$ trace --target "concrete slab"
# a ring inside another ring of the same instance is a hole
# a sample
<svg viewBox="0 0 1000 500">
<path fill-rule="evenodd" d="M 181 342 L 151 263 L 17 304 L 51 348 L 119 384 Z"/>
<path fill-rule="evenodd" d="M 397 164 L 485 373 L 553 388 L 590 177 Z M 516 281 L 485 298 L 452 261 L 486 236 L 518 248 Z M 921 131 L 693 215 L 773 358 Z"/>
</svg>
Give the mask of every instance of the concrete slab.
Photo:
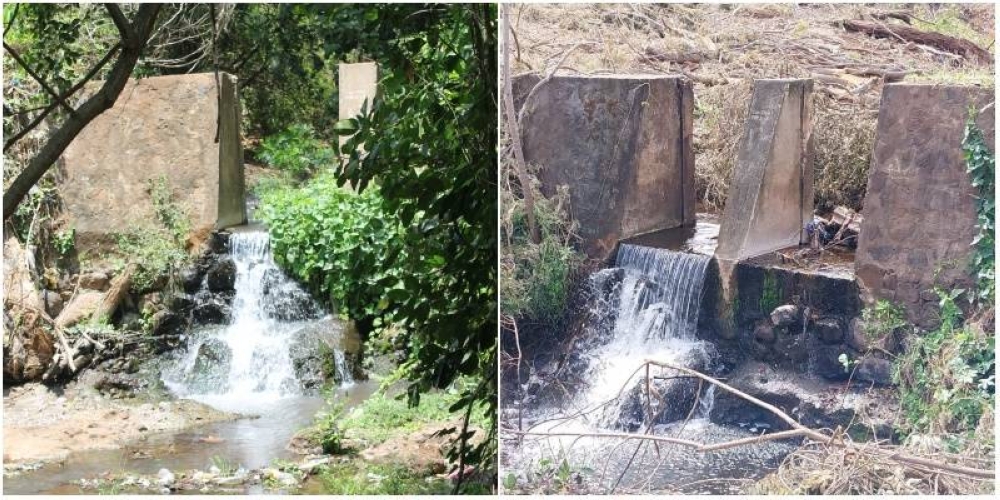
<svg viewBox="0 0 1000 500">
<path fill-rule="evenodd" d="M 811 80 L 757 80 L 755 85 L 727 201 L 722 220 L 716 257 L 736 262 L 798 244 L 802 241 L 804 227 L 812 219 L 813 195 Z"/>
<path fill-rule="evenodd" d="M 682 77 L 651 75 L 556 76 L 529 95 L 539 80 L 536 75 L 519 75 L 512 80 L 517 107 L 525 106 L 521 126 L 522 142 L 526 161 L 537 169 L 543 193 L 551 195 L 561 186 L 568 186 L 572 214 L 579 223 L 583 250 L 593 258 L 608 259 L 620 239 L 694 223 L 695 209 L 694 164 L 691 146 L 693 103 L 691 83 Z"/>
<path fill-rule="evenodd" d="M 938 297 L 932 292 L 934 286 L 972 290 L 975 282 L 967 264 L 976 232 L 975 191 L 967 173 L 961 149 L 965 123 L 970 107 L 981 110 L 994 99 L 992 90 L 973 87 L 909 84 L 892 84 L 885 87 L 881 99 L 876 137 L 863 211 L 865 219 L 860 235 L 855 264 L 857 277 L 867 299 L 886 299 L 905 307 L 909 320 L 925 328 L 937 326 Z M 977 119 L 994 149 L 994 107 L 990 106 Z"/>
<path fill-rule="evenodd" d="M 221 98 L 214 73 L 133 79 L 129 82 L 113 107 L 93 120 L 66 149 L 60 162 L 61 179 L 60 188 L 70 223 L 76 231 L 78 249 L 113 241 L 112 235 L 156 220 L 149 190 L 150 182 L 165 179 L 179 205 L 191 220 L 193 232 L 204 232 L 213 228 L 245 223 L 243 173 L 236 80 L 230 75 L 221 75 Z"/>
<path fill-rule="evenodd" d="M 378 67 L 377 63 L 370 62 L 366 63 L 342 63 L 338 65 L 338 115 L 341 120 L 354 117 L 361 113 L 361 108 L 367 99 L 369 111 L 372 105 L 372 100 L 377 96 Z M 340 136 L 341 146 L 350 136 Z"/>
</svg>

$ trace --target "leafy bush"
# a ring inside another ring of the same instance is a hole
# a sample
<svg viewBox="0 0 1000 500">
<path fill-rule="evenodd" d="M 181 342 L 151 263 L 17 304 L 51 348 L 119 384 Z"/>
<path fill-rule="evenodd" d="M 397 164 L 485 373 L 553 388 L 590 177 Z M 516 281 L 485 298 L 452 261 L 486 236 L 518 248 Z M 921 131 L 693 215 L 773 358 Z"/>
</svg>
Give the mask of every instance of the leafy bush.
<svg viewBox="0 0 1000 500">
<path fill-rule="evenodd" d="M 953 436 L 955 443 L 975 431 L 983 414 L 993 408 L 995 385 L 995 336 L 972 322 L 963 324 L 962 311 L 955 302 L 964 290 L 936 290 L 940 299 L 941 326 L 936 330 L 915 338 L 914 342 L 896 362 L 894 378 L 899 387 L 904 420 L 899 429 L 906 433 L 924 433 Z"/>
<path fill-rule="evenodd" d="M 323 167 L 329 166 L 333 163 L 335 156 L 335 151 L 316 137 L 314 129 L 310 125 L 295 124 L 279 134 L 268 136 L 261 141 L 258 155 L 261 160 L 274 167 L 288 172 L 301 179 L 310 176 Z"/>
<path fill-rule="evenodd" d="M 276 261 L 316 292 L 327 298 L 337 311 L 363 323 L 390 314 L 390 301 L 407 294 L 403 280 L 404 270 L 396 265 L 396 260 L 405 257 L 402 228 L 392 215 L 385 212 L 381 195 L 377 189 L 368 189 L 362 195 L 338 186 L 333 175 L 321 175 L 299 189 L 275 189 L 265 192 L 257 215 L 269 226 L 272 249 Z M 405 273 L 421 272 L 419 268 L 408 268 Z"/>
<path fill-rule="evenodd" d="M 151 198 L 157 223 L 138 225 L 126 232 L 116 235 L 119 253 L 131 262 L 136 263 L 137 267 L 132 278 L 132 287 L 136 290 L 148 290 L 154 288 L 157 281 L 164 276 L 170 276 L 189 261 L 190 257 L 185 248 L 185 242 L 191 227 L 190 221 L 187 215 L 177 204 L 167 180 L 162 177 L 148 182 L 147 191 Z"/>
</svg>

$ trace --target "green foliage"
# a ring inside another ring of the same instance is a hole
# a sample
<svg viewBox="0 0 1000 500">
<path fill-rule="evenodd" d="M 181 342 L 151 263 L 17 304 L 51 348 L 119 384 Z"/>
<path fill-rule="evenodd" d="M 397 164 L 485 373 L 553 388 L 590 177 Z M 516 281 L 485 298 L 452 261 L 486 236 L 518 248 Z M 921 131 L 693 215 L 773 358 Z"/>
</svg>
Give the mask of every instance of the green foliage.
<svg viewBox="0 0 1000 500">
<path fill-rule="evenodd" d="M 301 188 L 278 189 L 265 193 L 257 215 L 268 225 L 275 260 L 315 291 L 328 298 L 339 312 L 357 320 L 370 322 L 377 318 L 387 324 L 394 311 L 392 301 L 409 295 L 406 282 L 412 274 L 424 272 L 428 266 L 402 268 L 394 263 L 399 259 L 405 259 L 402 227 L 392 215 L 385 212 L 379 189 L 370 189 L 361 194 L 337 186 L 336 181 L 331 175 L 321 175 Z"/>
<path fill-rule="evenodd" d="M 342 454 L 348 451 L 344 446 L 344 431 L 340 421 L 343 417 L 344 405 L 341 403 L 334 405 L 331 409 L 320 414 L 316 423 L 313 436 L 326 454 Z"/>
<path fill-rule="evenodd" d="M 864 324 L 866 336 L 871 340 L 877 340 L 886 338 L 887 336 L 899 333 L 905 333 L 909 328 L 903 309 L 888 301 L 880 298 L 873 306 L 865 308 L 862 312 L 862 320 Z"/>
<path fill-rule="evenodd" d="M 75 228 L 69 228 L 58 231 L 54 235 L 53 241 L 56 251 L 61 255 L 66 256 L 72 251 L 75 245 Z"/>
<path fill-rule="evenodd" d="M 267 164 L 290 173 L 301 179 L 312 175 L 320 169 L 331 165 L 335 157 L 335 151 L 317 138 L 314 130 L 310 125 L 296 124 L 278 134 L 266 137 L 261 141 L 258 153 L 259 158 Z"/>
<path fill-rule="evenodd" d="M 764 313 L 769 313 L 781 304 L 781 291 L 778 286 L 777 279 L 773 273 L 769 270 L 765 270 L 765 274 L 763 279 L 761 296 L 758 302 L 759 310 Z"/>
<path fill-rule="evenodd" d="M 496 4 L 425 6 L 395 4 L 377 6 L 346 5 L 335 9 L 338 53 L 358 52 L 380 62 L 382 68 L 381 97 L 368 105 L 369 113 L 354 117 L 357 131 L 340 151 L 349 158 L 340 165 L 339 178 L 363 190 L 377 182 L 386 208 L 406 228 L 403 241 L 405 251 L 396 255 L 394 266 L 409 271 L 402 276 L 401 290 L 384 296 L 395 320 L 410 333 L 409 359 L 401 367 L 411 384 L 408 391 L 412 404 L 433 387 L 443 387 L 465 374 L 479 377 L 454 406 L 481 413 L 488 419 L 487 438 L 476 448 L 459 447 L 463 461 L 493 471 L 496 454 L 497 368 L 496 254 L 497 250 L 496 150 L 497 110 L 497 8 Z M 398 284 L 388 279 L 378 285 L 392 291 Z"/>
<path fill-rule="evenodd" d="M 157 220 L 156 224 L 138 225 L 128 231 L 115 236 L 120 254 L 130 262 L 137 264 L 136 270 L 132 278 L 132 287 L 136 290 L 147 290 L 155 288 L 156 283 L 165 276 L 169 277 L 189 261 L 190 257 L 185 248 L 185 241 L 191 226 L 188 217 L 177 204 L 167 181 L 163 178 L 149 181 L 147 188 Z"/>
<path fill-rule="evenodd" d="M 412 470 L 408 466 L 376 464 L 363 465 L 356 462 L 350 462 L 330 465 L 319 474 L 324 487 L 323 494 L 334 495 L 442 495 L 451 493 L 452 487 L 448 481 L 431 476 L 428 472 L 427 477 Z M 480 495 L 490 491 L 479 491 Z"/>
<path fill-rule="evenodd" d="M 536 244 L 530 240 L 525 205 L 522 197 L 508 189 L 503 189 L 501 193 L 502 204 L 505 210 L 501 217 L 503 243 L 501 253 L 500 295 L 503 314 L 519 319 L 551 325 L 555 325 L 563 316 L 572 283 L 572 279 L 584 261 L 583 256 L 573 248 L 575 224 L 568 213 L 569 195 L 567 189 L 561 189 L 553 196 L 547 197 L 539 190 L 537 181 L 533 179 L 531 188 L 534 195 L 534 210 L 541 237 L 540 243 Z M 505 186 L 515 185 L 517 177 L 512 165 L 505 163 L 504 170 Z"/>
<path fill-rule="evenodd" d="M 210 459 L 212 466 L 218 468 L 221 476 L 230 476 L 236 473 L 240 467 L 237 463 L 221 455 L 213 455 Z"/>
<path fill-rule="evenodd" d="M 966 124 L 962 147 L 967 168 L 972 184 L 979 193 L 976 199 L 978 233 L 971 244 L 975 247 L 971 263 L 978 280 L 978 292 L 975 298 L 983 305 L 993 304 L 995 295 L 995 175 L 995 156 L 986 143 L 982 133 L 970 112 L 970 117 Z"/>
<path fill-rule="evenodd" d="M 412 433 L 431 423 L 444 423 L 459 416 L 451 407 L 460 400 L 460 392 L 458 388 L 435 391 L 424 394 L 417 406 L 411 406 L 405 399 L 389 396 L 381 391 L 369 398 L 360 406 L 347 413 L 341 421 L 341 428 L 345 429 L 346 435 L 372 446 L 384 442 L 390 438 Z"/>
<path fill-rule="evenodd" d="M 975 431 L 981 416 L 993 408 L 995 385 L 995 338 L 992 332 L 986 332 L 975 325 L 963 324 L 962 313 L 956 302 L 964 290 L 945 291 L 939 289 L 941 325 L 938 329 L 920 336 L 895 363 L 894 380 L 899 385 L 900 399 L 904 417 L 900 430 L 906 433 L 957 434 L 955 440 L 961 440 Z"/>
</svg>

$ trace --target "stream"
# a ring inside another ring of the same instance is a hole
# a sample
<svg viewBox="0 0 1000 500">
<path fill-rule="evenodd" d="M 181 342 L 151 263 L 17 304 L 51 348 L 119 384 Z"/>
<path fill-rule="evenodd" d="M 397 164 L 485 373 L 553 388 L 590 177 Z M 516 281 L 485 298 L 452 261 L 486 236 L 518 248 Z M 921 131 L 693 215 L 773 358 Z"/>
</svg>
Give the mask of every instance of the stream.
<svg viewBox="0 0 1000 500">
<path fill-rule="evenodd" d="M 242 416 L 233 420 L 196 426 L 179 431 L 150 434 L 119 449 L 72 453 L 61 465 L 53 464 L 4 479 L 4 494 L 80 494 L 80 489 L 72 481 L 120 472 L 154 474 L 162 468 L 173 470 L 206 469 L 218 462 L 250 469 L 267 466 L 275 460 L 293 458 L 286 447 L 294 433 L 311 424 L 316 414 L 324 409 L 327 401 L 339 402 L 347 410 L 365 401 L 378 387 L 377 381 L 355 381 L 346 357 L 360 351 L 357 335 L 337 319 L 325 314 L 310 296 L 276 266 L 271 255 L 267 232 L 261 228 L 250 227 L 234 230 L 229 239 L 230 254 L 237 268 L 231 318 L 226 324 L 194 327 L 187 337 L 185 346 L 156 360 L 163 383 L 175 398 L 192 400 Z M 302 368 L 317 364 L 330 355 L 336 383 L 323 398 L 315 387 L 307 389 Z"/>
</svg>

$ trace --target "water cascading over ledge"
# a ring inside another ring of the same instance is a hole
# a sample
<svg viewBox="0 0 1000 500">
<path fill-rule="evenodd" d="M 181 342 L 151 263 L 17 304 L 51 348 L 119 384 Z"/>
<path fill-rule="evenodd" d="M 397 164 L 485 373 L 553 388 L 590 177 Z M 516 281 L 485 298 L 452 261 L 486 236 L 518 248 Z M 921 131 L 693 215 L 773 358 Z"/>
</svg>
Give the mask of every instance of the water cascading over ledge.
<svg viewBox="0 0 1000 500">
<path fill-rule="evenodd" d="M 702 370 L 709 370 L 713 362 L 712 345 L 698 339 L 696 334 L 704 276 L 711 257 L 627 244 L 619 247 L 615 267 L 596 272 L 590 277 L 591 303 L 583 334 L 573 347 L 574 369 L 568 370 L 569 384 L 581 386 L 574 397 L 554 403 L 567 408 L 594 408 L 613 401 L 588 417 L 590 425 L 600 428 L 619 428 L 634 429 L 647 424 L 642 378 L 634 372 L 648 359 L 674 362 Z M 670 393 L 663 401 L 670 408 L 654 406 L 657 423 L 667 422 L 687 414 L 691 406 L 697 404 L 696 383 L 690 380 L 675 379 L 655 381 L 658 391 Z M 616 397 L 624 389 L 622 398 Z"/>
<path fill-rule="evenodd" d="M 342 328 L 340 324 L 324 314 L 321 308 L 302 288 L 279 269 L 272 258 L 268 233 L 262 230 L 234 231 L 229 238 L 229 253 L 236 266 L 235 294 L 230 321 L 223 325 L 211 325 L 195 328 L 187 340 L 186 348 L 167 364 L 162 374 L 165 385 L 179 397 L 199 400 L 214 406 L 235 411 L 292 396 L 302 395 L 307 390 L 306 370 L 320 368 L 305 366 L 310 363 L 322 365 L 322 356 L 333 356 L 333 375 L 340 383 L 350 383 L 353 375 L 342 349 L 328 345 L 328 350 L 321 347 L 328 330 Z"/>
</svg>

